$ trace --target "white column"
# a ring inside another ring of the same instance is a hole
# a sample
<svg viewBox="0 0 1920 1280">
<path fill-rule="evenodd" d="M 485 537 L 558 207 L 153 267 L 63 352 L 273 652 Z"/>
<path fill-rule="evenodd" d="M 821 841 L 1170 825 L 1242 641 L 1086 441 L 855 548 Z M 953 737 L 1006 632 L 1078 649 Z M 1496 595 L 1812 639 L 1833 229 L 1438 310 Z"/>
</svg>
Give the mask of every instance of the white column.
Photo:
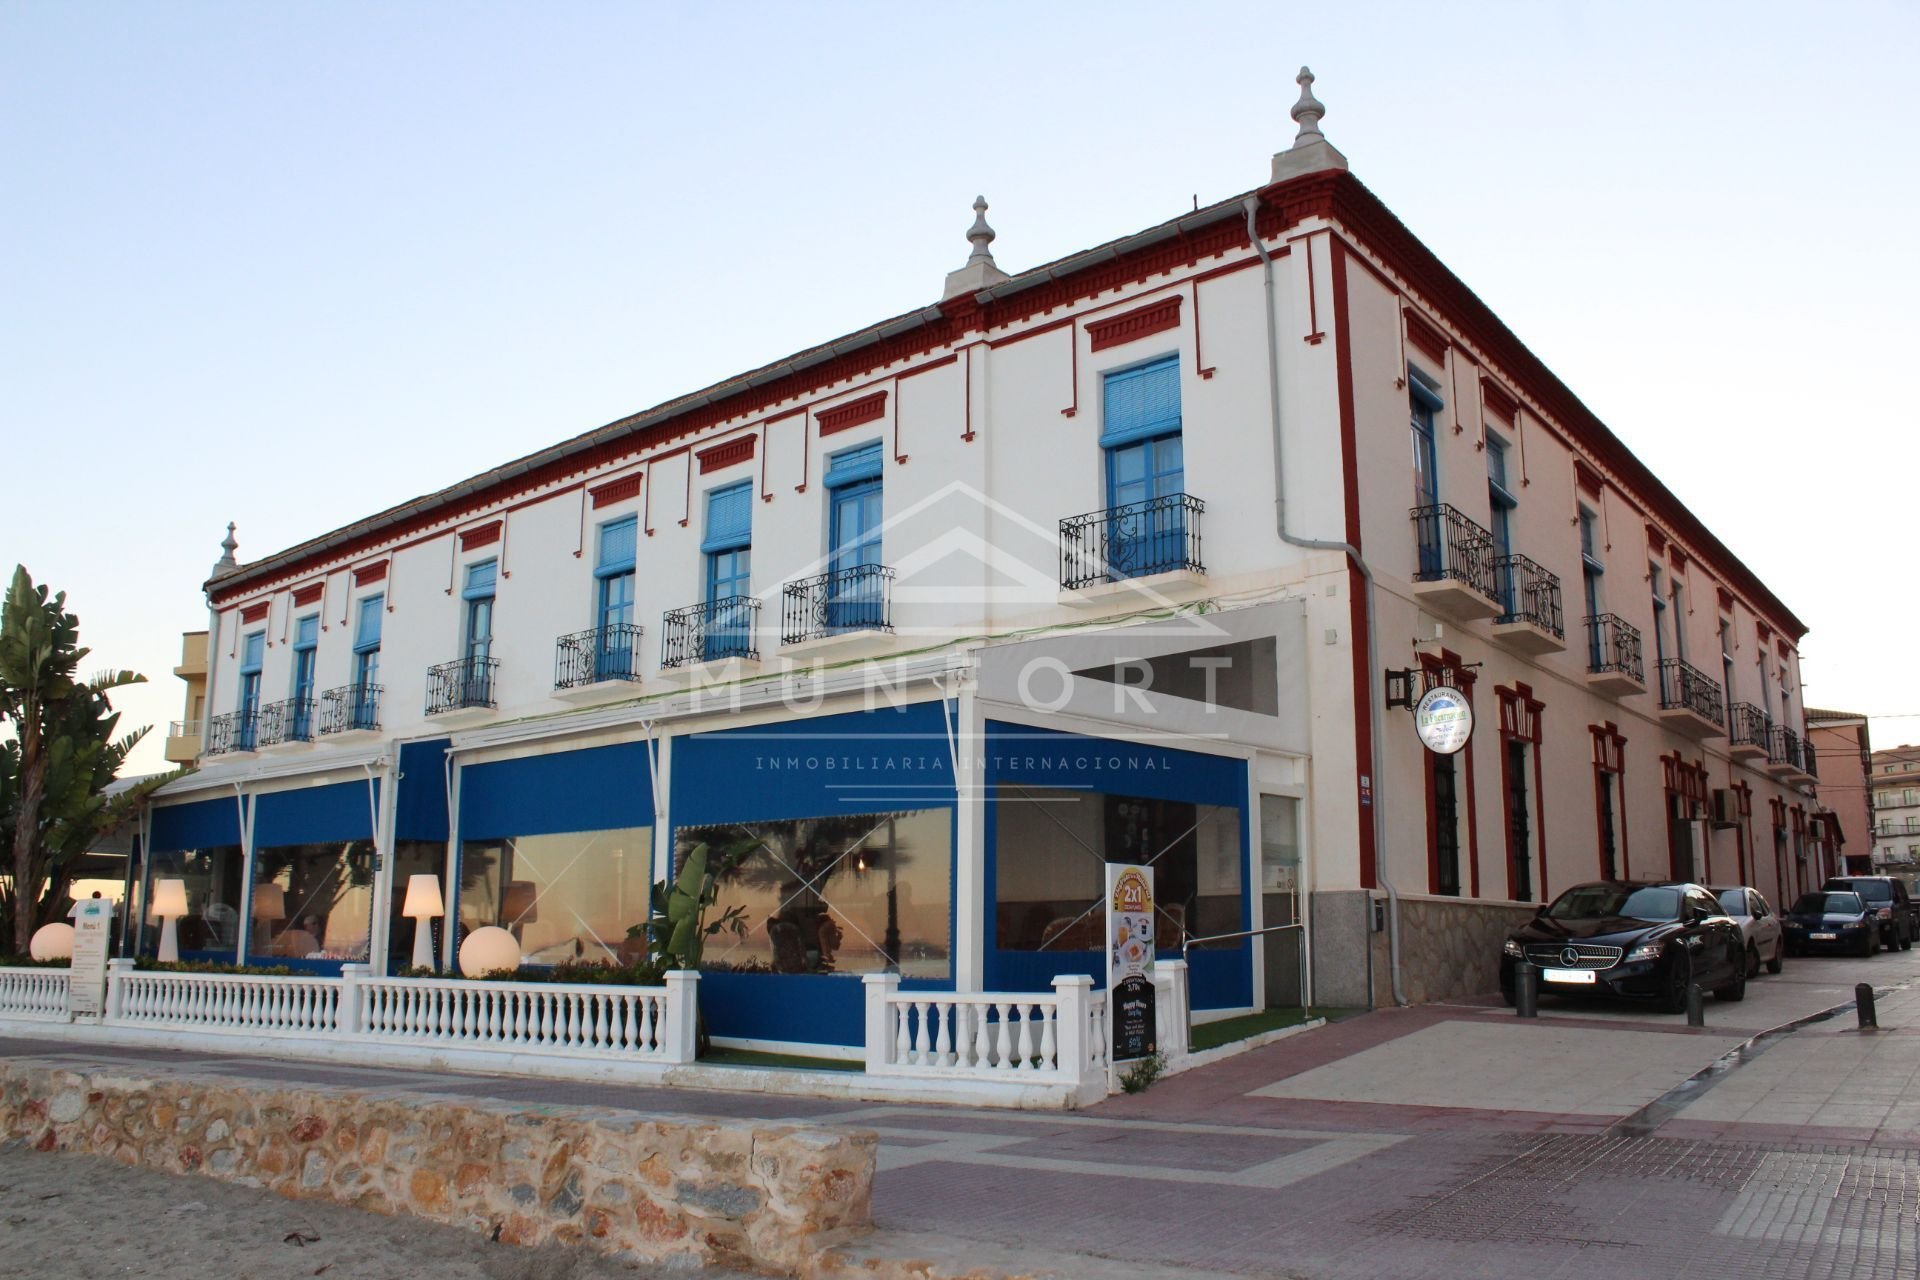
<svg viewBox="0 0 1920 1280">
<path fill-rule="evenodd" d="M 104 1022 L 111 1023 L 120 1021 L 124 1015 L 125 983 L 135 971 L 135 961 L 131 958 L 115 958 L 107 961 L 107 983 Z"/>
<path fill-rule="evenodd" d="M 1086 1083 L 1090 1077 L 1088 1034 L 1088 1023 L 1092 978 L 1084 973 L 1056 976 L 1051 982 L 1058 999 L 1056 1034 L 1058 1068 L 1065 1080 L 1077 1087 Z"/>
<path fill-rule="evenodd" d="M 361 980 L 372 972 L 371 965 L 351 962 L 342 965 L 339 1004 L 336 1017 L 338 1034 L 345 1036 L 356 1035 L 361 1031 Z"/>
<path fill-rule="evenodd" d="M 1184 960 L 1156 960 L 1151 974 L 1155 990 L 1155 1008 L 1157 1039 L 1160 1053 L 1170 1062 L 1187 1054 L 1190 1041 L 1190 1014 L 1187 1003 L 1188 963 Z"/>
<path fill-rule="evenodd" d="M 862 978 L 865 1001 L 865 1070 L 870 1073 L 879 1073 L 891 1063 L 893 1049 L 893 1038 L 888 1010 L 889 1001 L 899 989 L 900 977 L 894 973 L 869 973 Z"/>
<path fill-rule="evenodd" d="M 663 1041 L 665 1058 L 669 1063 L 688 1064 L 696 1061 L 698 1014 L 698 972 L 685 970 L 673 970 L 666 974 L 667 1003 Z"/>
<path fill-rule="evenodd" d="M 978 992 L 984 990 L 985 921 L 992 906 L 984 901 L 985 871 L 985 814 L 984 773 L 974 767 L 984 753 L 984 719 L 969 672 L 962 682 L 954 714 L 954 779 L 956 791 L 954 902 L 953 974 L 956 991 Z"/>
</svg>

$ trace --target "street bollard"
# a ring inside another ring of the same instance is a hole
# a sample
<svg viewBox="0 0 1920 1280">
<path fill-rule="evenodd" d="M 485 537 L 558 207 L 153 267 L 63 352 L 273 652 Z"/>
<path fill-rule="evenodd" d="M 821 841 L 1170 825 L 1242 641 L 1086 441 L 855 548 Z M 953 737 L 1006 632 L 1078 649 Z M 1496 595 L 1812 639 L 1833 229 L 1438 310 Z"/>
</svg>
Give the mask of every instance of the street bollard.
<svg viewBox="0 0 1920 1280">
<path fill-rule="evenodd" d="M 1876 1001 L 1874 990 L 1870 983 L 1856 984 L 1855 990 L 1858 1025 L 1861 1030 L 1878 1029 Z"/>
<path fill-rule="evenodd" d="M 1523 1018 L 1537 1018 L 1538 972 L 1533 963 L 1523 960 L 1515 966 L 1516 1015 Z"/>
<path fill-rule="evenodd" d="M 1696 983 L 1688 983 L 1686 1001 L 1687 1022 L 1690 1027 L 1705 1027 L 1704 999 L 1701 987 Z"/>
</svg>

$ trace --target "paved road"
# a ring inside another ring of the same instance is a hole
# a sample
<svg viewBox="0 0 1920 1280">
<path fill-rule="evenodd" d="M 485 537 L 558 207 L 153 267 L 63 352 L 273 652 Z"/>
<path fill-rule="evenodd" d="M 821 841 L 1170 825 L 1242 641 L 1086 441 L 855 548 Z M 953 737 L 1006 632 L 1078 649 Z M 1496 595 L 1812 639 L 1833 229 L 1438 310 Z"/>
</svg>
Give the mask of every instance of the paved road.
<svg viewBox="0 0 1920 1280">
<path fill-rule="evenodd" d="M 1752 983 L 1741 1005 L 1708 1004 L 1705 1030 L 1651 1011 L 1545 1001 L 1539 1020 L 1519 1020 L 1495 1000 L 1374 1013 L 1294 1037 L 1079 1114 L 1018 1113 L 352 1069 L 0 1040 L 0 1054 L 142 1061 L 154 1067 L 445 1092 L 687 1113 L 787 1117 L 876 1128 L 883 1136 L 874 1215 L 890 1232 L 930 1232 L 1019 1252 L 1067 1250 L 1084 1256 L 1066 1274 L 1105 1275 L 1119 1259 L 1170 1275 L 1209 1272 L 1338 1280 L 1387 1277 L 1784 1276 L 1912 1277 L 1920 1272 L 1920 1066 L 1920 950 L 1866 960 L 1806 959 Z M 1881 1033 L 1861 1034 L 1849 1015 L 1750 1043 L 1757 1034 L 1847 1001 L 1861 979 L 1883 989 Z"/>
</svg>

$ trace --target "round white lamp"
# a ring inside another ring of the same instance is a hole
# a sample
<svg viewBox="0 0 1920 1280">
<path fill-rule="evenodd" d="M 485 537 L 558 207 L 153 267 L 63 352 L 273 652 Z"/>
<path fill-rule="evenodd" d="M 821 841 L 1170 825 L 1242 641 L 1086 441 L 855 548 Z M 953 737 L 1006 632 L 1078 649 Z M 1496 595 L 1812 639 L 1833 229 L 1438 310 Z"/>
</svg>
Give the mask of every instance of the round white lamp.
<svg viewBox="0 0 1920 1280">
<path fill-rule="evenodd" d="M 458 957 L 461 972 L 471 978 L 498 971 L 518 969 L 522 956 L 519 943 L 508 930 L 494 926 L 486 926 L 473 930 L 460 947 Z"/>
<path fill-rule="evenodd" d="M 74 927 L 61 921 L 41 926 L 30 938 L 29 954 L 35 961 L 45 961 L 57 959 L 71 959 L 73 947 Z"/>
<path fill-rule="evenodd" d="M 401 914 L 405 917 L 414 919 L 416 923 L 412 964 L 415 968 L 436 969 L 436 960 L 432 945 L 430 921 L 445 914 L 445 909 L 437 876 L 430 874 L 415 874 L 410 876 Z"/>
<path fill-rule="evenodd" d="M 163 922 L 157 958 L 162 963 L 177 963 L 179 959 L 177 928 L 177 920 L 188 913 L 186 886 L 183 879 L 162 879 L 154 881 L 151 914 Z"/>
</svg>

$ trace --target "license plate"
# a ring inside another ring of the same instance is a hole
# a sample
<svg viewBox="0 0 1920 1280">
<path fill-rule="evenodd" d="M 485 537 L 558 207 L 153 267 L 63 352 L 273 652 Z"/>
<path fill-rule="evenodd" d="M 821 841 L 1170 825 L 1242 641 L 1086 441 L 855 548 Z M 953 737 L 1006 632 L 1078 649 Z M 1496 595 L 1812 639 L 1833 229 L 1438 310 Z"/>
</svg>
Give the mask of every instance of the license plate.
<svg viewBox="0 0 1920 1280">
<path fill-rule="evenodd" d="M 1579 970 L 1548 968 L 1543 970 L 1543 980 L 1550 982 L 1590 985 L 1596 983 L 1596 974 L 1589 970 Z"/>
<path fill-rule="evenodd" d="M 1837 934 L 1829 932 L 1816 932 L 1810 934 L 1811 940 L 1820 941 L 1833 941 L 1837 940 Z"/>
</svg>

